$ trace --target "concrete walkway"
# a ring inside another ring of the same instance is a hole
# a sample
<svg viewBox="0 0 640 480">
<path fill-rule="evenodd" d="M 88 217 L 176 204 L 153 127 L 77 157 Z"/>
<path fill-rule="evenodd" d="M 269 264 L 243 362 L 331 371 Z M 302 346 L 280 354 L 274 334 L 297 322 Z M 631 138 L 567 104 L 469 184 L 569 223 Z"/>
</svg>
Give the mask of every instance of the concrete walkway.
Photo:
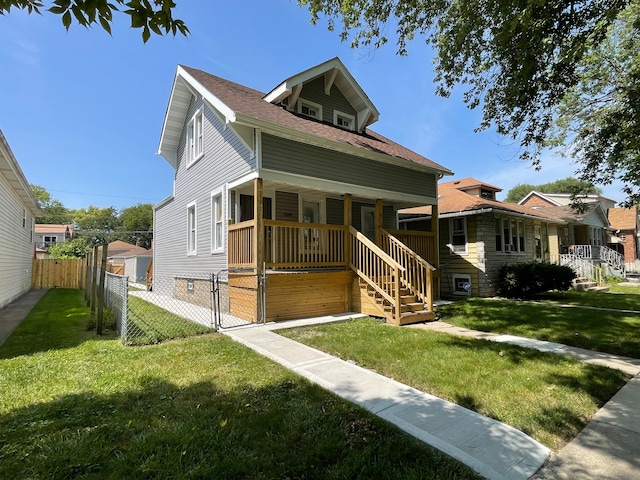
<svg viewBox="0 0 640 480">
<path fill-rule="evenodd" d="M 279 363 L 345 399 L 363 407 L 419 439 L 469 466 L 488 479 L 529 479 L 549 458 L 550 450 L 517 429 L 378 374 L 276 334 L 272 330 L 304 325 L 340 321 L 360 315 L 322 317 L 314 319 L 229 329 L 222 332 L 237 341 Z"/>
<path fill-rule="evenodd" d="M 31 310 L 45 294 L 48 290 L 30 290 L 6 306 L 0 309 L 0 347 L 20 323 L 24 320 Z"/>
<path fill-rule="evenodd" d="M 507 335 L 500 335 L 465 329 L 442 322 L 435 322 L 427 324 L 419 324 L 412 327 L 498 342 L 507 343 L 573 357 L 588 363 L 605 366 L 635 376 L 601 408 L 582 431 L 568 444 L 561 450 L 552 454 L 549 461 L 531 480 L 607 480 L 640 479 L 640 400 L 640 360 L 581 349 L 560 344 Z"/>
</svg>

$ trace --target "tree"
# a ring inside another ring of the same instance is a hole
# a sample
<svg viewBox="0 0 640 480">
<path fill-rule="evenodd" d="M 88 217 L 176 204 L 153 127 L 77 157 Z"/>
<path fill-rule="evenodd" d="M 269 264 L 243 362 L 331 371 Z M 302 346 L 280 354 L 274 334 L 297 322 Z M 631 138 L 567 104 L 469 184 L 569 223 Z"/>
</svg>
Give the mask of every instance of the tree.
<svg viewBox="0 0 640 480">
<path fill-rule="evenodd" d="M 600 195 L 603 191 L 594 185 L 584 181 L 570 177 L 539 185 L 523 184 L 519 184 L 510 189 L 504 202 L 516 203 L 523 199 L 529 193 L 533 190 L 543 193 L 556 193 L 571 194 L 579 201 L 581 195 L 594 194 Z"/>
<path fill-rule="evenodd" d="M 51 245 L 48 250 L 51 257 L 55 259 L 57 258 L 61 259 L 72 258 L 85 258 L 92 248 L 92 246 L 83 238 L 76 238 L 68 242 L 62 242 Z"/>
<path fill-rule="evenodd" d="M 323 15 L 327 17 L 329 29 L 334 30 L 338 22 L 342 23 L 341 39 L 351 39 L 351 45 L 380 47 L 387 42 L 386 32 L 391 24 L 396 29 L 398 54 L 407 54 L 407 42 L 422 34 L 435 49 L 436 92 L 446 98 L 458 84 L 464 87 L 464 101 L 471 109 L 482 105 L 483 115 L 478 130 L 494 127 L 499 134 L 514 139 L 521 147 L 520 157 L 540 168 L 540 154 L 552 144 L 553 128 L 568 91 L 587 87 L 585 74 L 595 55 L 609 43 L 623 42 L 617 35 L 620 21 L 630 33 L 626 37 L 634 55 L 628 57 L 623 81 L 611 84 L 616 69 L 602 64 L 610 74 L 602 78 L 609 86 L 614 85 L 620 100 L 618 108 L 606 115 L 602 122 L 580 130 L 574 152 L 583 156 L 576 159 L 581 164 L 580 177 L 592 183 L 609 184 L 616 177 L 624 182 L 628 203 L 640 199 L 639 175 L 640 103 L 640 66 L 636 58 L 640 19 L 638 13 L 639 0 L 577 0 L 570 2 L 563 0 L 507 0 L 483 1 L 478 0 L 418 2 L 410 0 L 298 0 L 299 4 L 309 9 L 313 24 Z M 606 169 L 601 169 L 598 162 L 606 162 Z"/>
<path fill-rule="evenodd" d="M 173 10 L 176 6 L 173 0 L 113 0 L 55 0 L 51 2 L 45 2 L 41 0 L 0 0 L 0 15 L 9 14 L 12 8 L 26 10 L 29 14 L 34 13 L 40 14 L 44 11 L 61 16 L 62 23 L 67 30 L 74 21 L 87 28 L 97 23 L 110 35 L 114 12 L 130 16 L 131 28 L 142 28 L 142 39 L 146 44 L 152 33 L 159 35 L 171 33 L 175 36 L 178 32 L 185 36 L 190 32 L 182 20 L 173 18 Z"/>
<path fill-rule="evenodd" d="M 123 209 L 120 213 L 119 217 L 121 228 L 123 232 L 118 235 L 120 239 L 133 244 L 138 244 L 147 249 L 151 247 L 153 223 L 153 208 L 151 204 L 140 204 Z"/>
<path fill-rule="evenodd" d="M 117 210 L 113 207 L 100 208 L 92 205 L 87 208 L 83 208 L 71 211 L 70 214 L 77 227 L 76 232 L 76 236 L 86 239 L 89 243 L 94 245 L 108 243 L 113 240 L 113 231 L 119 227 L 119 220 L 117 214 Z"/>
<path fill-rule="evenodd" d="M 38 218 L 38 223 L 49 224 L 64 224 L 70 222 L 69 212 L 59 200 L 53 199 L 48 191 L 42 186 L 31 184 L 31 188 L 38 202 L 39 206 L 44 213 L 44 216 Z"/>
</svg>

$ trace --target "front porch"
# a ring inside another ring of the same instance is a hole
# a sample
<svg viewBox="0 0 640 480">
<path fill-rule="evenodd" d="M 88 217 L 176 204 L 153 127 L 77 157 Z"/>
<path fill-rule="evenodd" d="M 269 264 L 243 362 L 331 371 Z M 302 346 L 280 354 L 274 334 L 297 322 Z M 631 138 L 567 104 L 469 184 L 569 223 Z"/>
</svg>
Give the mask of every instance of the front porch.
<svg viewBox="0 0 640 480">
<path fill-rule="evenodd" d="M 255 321 L 262 319 L 268 322 L 342 313 L 353 311 L 386 318 L 388 322 L 396 325 L 433 320 L 434 276 L 437 255 L 436 232 L 402 231 L 383 228 L 383 202 L 379 198 L 374 201 L 372 229 L 366 235 L 354 228 L 352 220 L 352 197 L 348 194 L 341 195 L 343 204 L 343 225 L 265 219 L 261 179 L 254 179 L 253 219 L 228 224 L 227 249 L 229 272 L 229 296 L 232 313 L 234 303 L 247 302 L 256 306 L 246 320 Z"/>
</svg>

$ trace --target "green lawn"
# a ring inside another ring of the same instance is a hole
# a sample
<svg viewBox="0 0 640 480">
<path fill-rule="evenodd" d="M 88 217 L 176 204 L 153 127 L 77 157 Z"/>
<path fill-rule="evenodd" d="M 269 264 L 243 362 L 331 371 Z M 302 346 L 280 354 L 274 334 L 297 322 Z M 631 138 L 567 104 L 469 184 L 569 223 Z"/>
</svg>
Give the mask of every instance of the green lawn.
<svg viewBox="0 0 640 480">
<path fill-rule="evenodd" d="M 438 307 L 439 320 L 458 326 L 476 330 L 513 335 L 555 342 L 577 347 L 636 358 L 640 358 L 640 314 L 583 308 L 579 305 L 596 306 L 636 310 L 640 300 L 640 295 L 591 292 L 566 292 L 545 296 L 554 302 L 537 303 L 503 300 L 472 298 L 449 305 Z M 575 305 L 571 308 L 562 308 L 554 303 L 565 303 Z"/>
<path fill-rule="evenodd" d="M 280 366 L 219 334 L 208 334 L 146 347 L 127 347 L 114 337 L 98 337 L 86 328 L 89 315 L 79 290 L 50 290 L 25 321 L 0 349 L 0 478 L 175 478 L 250 478 L 363 478 L 468 479 L 477 477 L 465 467 L 403 433 L 360 408 L 342 400 Z"/>
<path fill-rule="evenodd" d="M 592 416 L 629 379 L 624 374 L 602 367 L 585 364 L 573 359 L 518 347 L 411 328 L 398 328 L 385 325 L 371 319 L 364 319 L 335 324 L 281 331 L 279 333 L 337 356 L 434 395 L 448 400 L 518 428 L 554 450 L 560 448 L 581 430 Z"/>
<path fill-rule="evenodd" d="M 571 290 L 564 292 L 556 292 L 544 294 L 539 297 L 540 300 L 576 305 L 582 305 L 627 310 L 631 310 L 640 312 L 640 287 L 633 287 L 616 285 L 612 285 L 609 292 L 582 292 Z"/>
</svg>

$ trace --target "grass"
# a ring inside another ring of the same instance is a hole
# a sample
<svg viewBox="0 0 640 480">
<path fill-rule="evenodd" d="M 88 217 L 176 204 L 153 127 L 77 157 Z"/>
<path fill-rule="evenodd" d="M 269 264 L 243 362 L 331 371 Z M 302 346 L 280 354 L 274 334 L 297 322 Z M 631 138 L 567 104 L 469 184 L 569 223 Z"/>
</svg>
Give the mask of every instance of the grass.
<svg viewBox="0 0 640 480">
<path fill-rule="evenodd" d="M 473 298 L 449 305 L 438 307 L 438 314 L 441 320 L 461 327 L 482 331 L 514 335 L 555 342 L 586 349 L 636 358 L 640 358 L 640 338 L 637 334 L 640 324 L 640 314 L 627 313 L 613 310 L 596 310 L 578 307 L 583 306 L 605 306 L 609 308 L 622 308 L 635 310 L 635 306 L 640 299 L 640 295 L 635 295 L 593 292 L 566 292 L 547 296 L 552 302 L 539 303 Z M 575 308 L 560 308 L 556 303 L 574 304 Z"/>
<path fill-rule="evenodd" d="M 640 312 L 640 287 L 634 287 L 615 285 L 611 285 L 608 292 L 587 291 L 583 292 L 572 290 L 564 292 L 559 292 L 547 293 L 538 297 L 541 300 L 567 304 L 626 310 L 631 310 Z"/>
<path fill-rule="evenodd" d="M 129 316 L 127 341 L 128 345 L 143 345 L 152 344 L 171 339 L 180 338 L 211 332 L 212 329 L 178 316 L 151 303 L 134 296 L 128 296 L 128 310 Z"/>
<path fill-rule="evenodd" d="M 557 450 L 574 437 L 586 424 L 592 416 L 629 378 L 623 374 L 606 368 L 581 363 L 573 359 L 523 348 L 409 328 L 394 328 L 369 319 L 365 319 L 336 324 L 281 331 L 279 333 L 347 360 L 352 360 L 364 367 L 513 426 L 553 449 Z"/>
<path fill-rule="evenodd" d="M 465 479 L 478 478 L 467 468 L 410 437 L 367 412 L 327 392 L 282 367 L 223 336 L 211 334 L 142 347 L 125 347 L 118 339 L 97 337 L 86 328 L 89 316 L 80 291 L 50 290 L 0 350 L 0 478 L 173 478 L 254 478 L 414 478 Z"/>
</svg>

